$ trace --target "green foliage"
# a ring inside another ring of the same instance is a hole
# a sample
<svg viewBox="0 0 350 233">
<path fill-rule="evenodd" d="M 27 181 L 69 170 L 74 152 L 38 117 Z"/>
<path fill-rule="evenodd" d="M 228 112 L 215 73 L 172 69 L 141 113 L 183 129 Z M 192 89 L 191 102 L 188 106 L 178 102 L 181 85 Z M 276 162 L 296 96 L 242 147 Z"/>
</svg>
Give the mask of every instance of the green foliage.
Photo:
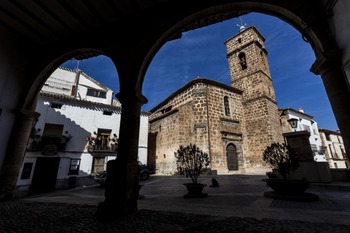
<svg viewBox="0 0 350 233">
<path fill-rule="evenodd" d="M 290 171 L 295 170 L 299 165 L 298 161 L 293 150 L 292 151 L 290 147 L 283 143 L 272 143 L 271 145 L 267 147 L 263 153 L 263 160 L 269 164 L 270 164 L 273 169 L 275 169 L 282 175 L 283 179 L 287 179 L 287 177 Z"/>
<path fill-rule="evenodd" d="M 203 171 L 207 169 L 210 164 L 210 159 L 207 153 L 204 152 L 198 147 L 194 144 L 190 144 L 186 146 L 180 145 L 176 153 L 175 151 L 175 156 L 177 160 L 177 170 L 179 174 L 187 177 L 191 177 L 192 183 L 197 183 L 198 178 Z"/>
</svg>

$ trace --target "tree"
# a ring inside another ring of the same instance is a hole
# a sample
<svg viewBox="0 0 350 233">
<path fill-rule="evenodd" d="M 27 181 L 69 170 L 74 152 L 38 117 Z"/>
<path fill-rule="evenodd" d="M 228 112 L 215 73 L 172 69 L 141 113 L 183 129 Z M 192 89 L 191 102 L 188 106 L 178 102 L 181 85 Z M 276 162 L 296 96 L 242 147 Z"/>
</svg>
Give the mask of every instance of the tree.
<svg viewBox="0 0 350 233">
<path fill-rule="evenodd" d="M 204 152 L 198 147 L 194 144 L 190 144 L 186 146 L 180 145 L 178 150 L 175 152 L 175 156 L 177 160 L 177 170 L 180 175 L 183 175 L 187 177 L 191 177 L 192 183 L 197 184 L 198 182 L 198 178 L 202 172 L 208 168 L 210 164 L 210 159 L 207 153 Z"/>
<path fill-rule="evenodd" d="M 297 167 L 298 169 L 299 164 L 294 152 L 290 147 L 283 143 L 277 143 L 275 142 L 268 146 L 263 153 L 263 160 L 269 164 L 274 169 L 275 169 L 280 173 L 284 180 L 288 179 L 288 175 L 293 169 L 294 171 Z"/>
</svg>

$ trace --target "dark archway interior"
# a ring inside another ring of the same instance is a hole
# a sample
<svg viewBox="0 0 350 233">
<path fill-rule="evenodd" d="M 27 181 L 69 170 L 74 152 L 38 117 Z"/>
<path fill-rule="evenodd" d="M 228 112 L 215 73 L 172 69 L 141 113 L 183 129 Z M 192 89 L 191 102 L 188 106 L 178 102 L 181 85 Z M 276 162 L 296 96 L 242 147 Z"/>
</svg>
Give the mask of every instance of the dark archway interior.
<svg viewBox="0 0 350 233">
<path fill-rule="evenodd" d="M 21 159 L 24 155 L 32 124 L 35 120 L 34 107 L 37 94 L 49 74 L 60 64 L 71 57 L 82 59 L 105 53 L 113 61 L 120 79 L 120 91 L 117 95 L 123 106 L 120 133 L 120 148 L 121 158 L 117 166 L 119 175 L 117 181 L 118 189 L 112 185 L 107 193 L 105 205 L 101 206 L 101 211 L 110 214 L 116 209 L 128 214 L 137 208 L 138 184 L 136 168 L 138 135 L 141 106 L 147 102 L 142 94 L 142 86 L 147 69 L 156 53 L 166 42 L 179 37 L 181 33 L 252 12 L 261 12 L 281 18 L 297 29 L 310 44 L 315 54 L 316 60 L 312 67 L 313 72 L 321 75 L 339 127 L 344 136 L 346 148 L 349 148 L 349 137 L 350 132 L 348 122 L 349 110 L 346 103 L 349 98 L 349 93 L 341 67 L 340 58 L 335 41 L 328 32 L 327 19 L 324 13 L 326 4 L 322 1 L 245 1 L 230 1 L 226 0 L 218 2 L 208 1 L 193 1 L 181 2 L 171 0 L 167 1 L 140 2 L 132 4 L 128 1 L 110 1 L 106 2 L 70 1 L 1 2 L 0 6 L 6 14 L 0 15 L 0 43 L 8 45 L 0 51 L 1 59 L 5 61 L 0 71 L 4 86 L 2 90 L 5 104 L 1 111 L 6 124 L 1 122 L 5 137 L 0 154 L 2 165 L 0 176 L 1 199 L 13 198 L 14 185 L 20 164 Z M 80 51 L 79 54 L 71 51 Z"/>
</svg>

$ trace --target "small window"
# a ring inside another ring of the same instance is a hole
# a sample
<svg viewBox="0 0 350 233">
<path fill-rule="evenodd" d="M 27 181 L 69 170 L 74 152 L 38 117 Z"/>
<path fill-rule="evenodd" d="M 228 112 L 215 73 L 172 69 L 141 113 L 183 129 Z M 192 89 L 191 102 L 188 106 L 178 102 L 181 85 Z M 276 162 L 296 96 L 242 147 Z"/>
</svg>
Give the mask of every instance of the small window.
<svg viewBox="0 0 350 233">
<path fill-rule="evenodd" d="M 51 108 L 60 109 L 62 108 L 63 104 L 59 103 L 51 103 Z"/>
<path fill-rule="evenodd" d="M 330 136 L 329 132 L 328 134 L 327 132 L 325 135 L 327 141 L 331 141 Z"/>
<path fill-rule="evenodd" d="M 230 116 L 230 113 L 229 100 L 227 96 L 225 96 L 224 99 L 224 106 L 225 114 L 226 116 Z"/>
<path fill-rule="evenodd" d="M 94 89 L 90 88 L 87 91 L 87 95 L 90 96 L 101 98 L 106 98 L 106 92 L 104 91 Z"/>
<path fill-rule="evenodd" d="M 241 43 L 242 41 L 242 39 L 240 38 L 238 38 L 238 42 Z"/>
<path fill-rule="evenodd" d="M 33 163 L 24 163 L 23 170 L 22 169 L 21 179 L 29 179 L 30 177 L 30 176 L 32 169 Z"/>
<path fill-rule="evenodd" d="M 238 56 L 239 57 L 239 61 L 243 71 L 244 70 L 247 68 L 246 58 L 245 53 L 241 52 Z"/>
<path fill-rule="evenodd" d="M 168 106 L 167 108 L 161 110 L 162 115 L 163 114 L 168 112 L 172 110 L 172 106 Z"/>
<path fill-rule="evenodd" d="M 313 144 L 311 144 L 311 147 L 312 151 L 319 151 L 317 149 L 317 145 Z"/>
<path fill-rule="evenodd" d="M 81 159 L 71 159 L 70 164 L 69 171 L 68 175 L 78 175 L 79 173 L 80 163 Z"/>
<path fill-rule="evenodd" d="M 103 113 L 103 115 L 107 115 L 111 116 L 112 115 L 112 111 L 104 110 Z"/>
<path fill-rule="evenodd" d="M 308 125 L 304 125 L 303 123 L 302 127 L 304 131 L 305 130 L 311 133 L 311 130 L 309 126 Z"/>
</svg>

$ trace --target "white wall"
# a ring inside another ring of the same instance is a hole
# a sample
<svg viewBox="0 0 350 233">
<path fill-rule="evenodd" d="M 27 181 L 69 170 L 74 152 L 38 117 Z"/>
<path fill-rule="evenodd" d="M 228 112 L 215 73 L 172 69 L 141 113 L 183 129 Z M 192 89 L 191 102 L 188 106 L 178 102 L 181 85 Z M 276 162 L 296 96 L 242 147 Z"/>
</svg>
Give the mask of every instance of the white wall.
<svg viewBox="0 0 350 233">
<path fill-rule="evenodd" d="M 148 140 L 148 115 L 142 115 L 140 119 L 140 126 L 139 141 L 138 160 L 140 161 L 144 164 L 147 164 L 147 158 L 148 152 L 147 154 Z"/>
<path fill-rule="evenodd" d="M 318 132 L 318 128 L 317 123 L 311 118 L 297 112 L 291 111 L 289 111 L 288 118 L 289 119 L 294 118 L 299 119 L 296 131 L 301 131 L 305 130 L 309 131 L 310 135 L 309 139 L 310 145 L 316 145 L 318 151 L 322 148 L 322 144 L 320 136 Z M 325 162 L 327 161 L 325 155 L 317 152 L 314 152 L 314 160 L 317 162 Z"/>
<path fill-rule="evenodd" d="M 45 88 L 46 91 L 54 92 L 60 95 L 65 94 L 70 96 L 69 98 L 64 98 L 40 94 L 35 110 L 41 114 L 35 128 L 40 130 L 39 135 L 43 134 L 46 123 L 64 125 L 63 132 L 68 131 L 71 138 L 67 144 L 65 152 L 60 152 L 52 156 L 60 157 L 60 162 L 57 177 L 58 180 L 68 179 L 69 173 L 70 162 L 72 158 L 81 159 L 79 173 L 76 177 L 86 177 L 92 175 L 93 157 L 87 150 L 87 136 L 94 136 L 93 132 L 96 132 L 100 129 L 111 129 L 111 137 L 114 133 L 119 137 L 120 122 L 121 116 L 121 107 L 117 108 L 110 105 L 113 92 L 109 89 L 104 89 L 83 75 L 81 76 L 79 81 L 82 87 L 87 89 L 84 85 L 88 85 L 95 89 L 108 90 L 108 98 L 104 99 L 100 98 L 91 98 L 88 100 L 78 99 L 73 101 L 70 95 L 71 91 L 63 92 L 59 88 L 66 88 L 66 83 L 74 83 L 75 77 L 75 73 L 68 70 L 59 69 L 52 74 L 55 78 L 54 88 Z M 147 160 L 148 128 L 148 115 L 143 113 L 140 119 L 139 156 L 140 161 L 146 164 Z M 22 187 L 30 185 L 35 167 L 36 158 L 42 156 L 41 151 L 36 152 L 27 152 L 24 162 L 33 161 L 32 173 L 29 179 L 24 180 L 18 179 L 17 185 Z M 101 153 L 101 156 L 105 156 L 105 169 L 108 161 L 116 158 L 116 155 L 112 156 Z M 52 108 L 51 103 L 58 103 L 62 104 L 62 108 Z M 112 111 L 112 115 L 103 115 L 104 110 Z M 94 101 L 94 99 L 102 100 L 104 105 L 91 103 L 90 101 L 101 103 L 101 101 Z M 64 82 L 65 78 L 71 82 Z"/>
</svg>

